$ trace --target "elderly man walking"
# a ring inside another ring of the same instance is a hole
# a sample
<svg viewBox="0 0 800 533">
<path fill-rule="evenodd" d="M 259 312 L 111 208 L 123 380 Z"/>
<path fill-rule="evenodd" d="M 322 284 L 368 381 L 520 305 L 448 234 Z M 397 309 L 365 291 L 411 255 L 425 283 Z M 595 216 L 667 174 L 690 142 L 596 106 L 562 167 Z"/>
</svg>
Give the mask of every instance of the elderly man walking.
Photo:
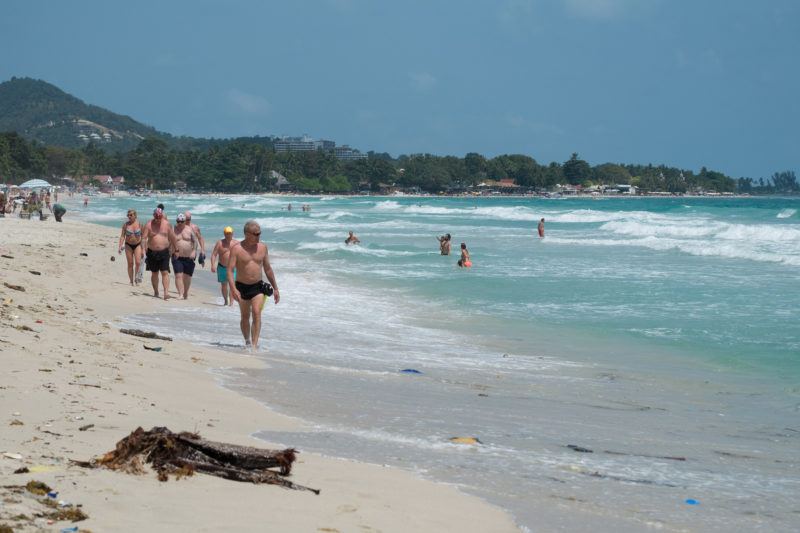
<svg viewBox="0 0 800 533">
<path fill-rule="evenodd" d="M 195 259 L 196 251 L 199 245 L 199 239 L 193 229 L 189 226 L 184 214 L 181 213 L 176 216 L 176 223 L 174 227 L 174 231 L 176 243 L 176 249 L 172 259 L 172 265 L 175 272 L 176 285 L 179 295 L 188 300 L 188 293 L 191 285 L 192 277 L 195 267 Z"/>
<path fill-rule="evenodd" d="M 269 259 L 267 246 L 259 241 L 261 233 L 260 225 L 252 219 L 244 225 L 244 237 L 242 241 L 231 249 L 227 272 L 227 277 L 232 298 L 239 303 L 240 311 L 240 325 L 246 347 L 257 349 L 261 328 L 261 314 L 266 297 L 274 293 L 275 305 L 280 302 L 280 294 Z M 262 269 L 269 282 L 265 283 L 262 278 Z"/>
<path fill-rule="evenodd" d="M 170 224 L 164 218 L 162 209 L 156 208 L 153 213 L 153 219 L 147 222 L 142 233 L 142 242 L 146 252 L 146 269 L 151 272 L 151 280 L 155 297 L 159 297 L 158 278 L 160 272 L 164 292 L 163 296 L 165 300 L 169 298 L 168 292 L 169 286 L 169 268 L 171 252 L 177 249 L 175 235 Z"/>
</svg>

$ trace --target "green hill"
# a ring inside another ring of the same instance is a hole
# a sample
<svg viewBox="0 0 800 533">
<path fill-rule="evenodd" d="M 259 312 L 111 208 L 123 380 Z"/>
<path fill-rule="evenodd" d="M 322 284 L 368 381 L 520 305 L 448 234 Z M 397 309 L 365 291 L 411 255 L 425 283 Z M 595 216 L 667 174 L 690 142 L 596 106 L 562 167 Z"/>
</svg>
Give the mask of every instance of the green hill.
<svg viewBox="0 0 800 533">
<path fill-rule="evenodd" d="M 111 151 L 125 151 L 136 147 L 141 140 L 148 137 L 159 137 L 166 140 L 170 137 L 127 116 L 117 114 L 97 106 L 86 104 L 81 100 L 44 81 L 27 78 L 14 78 L 0 84 L 0 132 L 16 131 L 25 138 L 45 144 L 78 149 L 91 141 Z"/>
</svg>

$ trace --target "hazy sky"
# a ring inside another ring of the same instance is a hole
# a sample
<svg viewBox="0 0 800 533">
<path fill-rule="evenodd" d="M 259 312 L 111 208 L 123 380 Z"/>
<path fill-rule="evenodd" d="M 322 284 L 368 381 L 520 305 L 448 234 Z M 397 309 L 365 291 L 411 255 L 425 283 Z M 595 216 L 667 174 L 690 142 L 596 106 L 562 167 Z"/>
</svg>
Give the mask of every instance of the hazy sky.
<svg viewBox="0 0 800 533">
<path fill-rule="evenodd" d="M 177 135 L 226 137 L 246 135 L 308 135 L 394 155 L 423 152 L 445 155 L 524 153 L 543 163 L 567 160 L 574 151 L 592 164 L 607 162 L 663 163 L 696 170 L 705 165 L 734 176 L 765 177 L 778 170 L 800 170 L 800 0 L 449 0 L 166 1 L 75 1 L 3 0 L 0 9 L 0 82 L 19 75 L 43 79 L 84 100 Z"/>
</svg>

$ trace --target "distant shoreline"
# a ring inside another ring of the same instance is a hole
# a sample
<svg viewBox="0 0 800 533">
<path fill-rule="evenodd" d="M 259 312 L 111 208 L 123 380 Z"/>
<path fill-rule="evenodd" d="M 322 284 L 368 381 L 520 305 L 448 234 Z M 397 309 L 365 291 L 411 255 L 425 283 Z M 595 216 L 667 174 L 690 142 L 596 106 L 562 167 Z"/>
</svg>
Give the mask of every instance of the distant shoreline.
<svg viewBox="0 0 800 533">
<path fill-rule="evenodd" d="M 127 194 L 134 197 L 181 196 L 219 196 L 223 195 L 289 197 L 338 197 L 391 198 L 473 198 L 477 199 L 490 198 L 540 199 L 545 200 L 578 199 L 674 199 L 679 198 L 702 199 L 729 199 L 796 198 L 800 199 L 800 195 L 796 194 L 755 195 L 749 194 L 725 194 L 703 195 L 689 194 L 669 195 L 665 194 L 651 195 L 639 195 L 617 194 L 606 195 L 600 194 L 574 194 L 551 196 L 532 194 L 483 194 L 479 195 L 463 194 L 419 194 L 415 193 L 401 194 L 363 194 L 329 193 L 281 192 L 187 192 L 165 192 L 155 191 L 147 195 Z M 125 191 L 115 193 L 101 192 L 88 195 L 119 196 L 125 196 Z"/>
</svg>

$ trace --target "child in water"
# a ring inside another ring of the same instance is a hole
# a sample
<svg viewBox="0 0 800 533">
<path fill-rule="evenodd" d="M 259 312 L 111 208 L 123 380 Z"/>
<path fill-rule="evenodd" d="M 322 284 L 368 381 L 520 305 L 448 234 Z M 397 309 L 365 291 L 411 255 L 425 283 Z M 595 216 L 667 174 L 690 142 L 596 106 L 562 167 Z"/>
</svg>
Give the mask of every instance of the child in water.
<svg viewBox="0 0 800 533">
<path fill-rule="evenodd" d="M 472 261 L 471 263 L 470 255 L 465 243 L 461 243 L 461 257 L 457 263 L 459 267 L 466 267 L 468 268 L 472 266 Z"/>
</svg>

